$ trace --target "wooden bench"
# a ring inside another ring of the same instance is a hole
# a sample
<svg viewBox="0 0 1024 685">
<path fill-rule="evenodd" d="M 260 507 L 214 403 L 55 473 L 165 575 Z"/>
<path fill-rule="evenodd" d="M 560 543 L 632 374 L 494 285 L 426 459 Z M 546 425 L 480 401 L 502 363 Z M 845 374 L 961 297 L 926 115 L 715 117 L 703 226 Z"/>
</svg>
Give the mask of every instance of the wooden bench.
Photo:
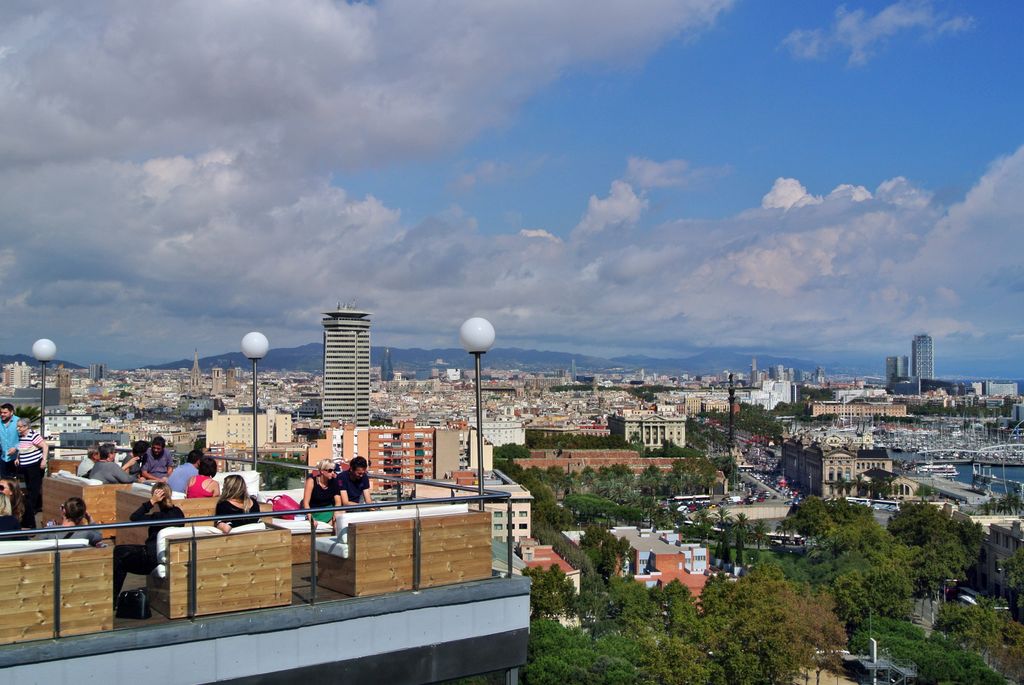
<svg viewBox="0 0 1024 685">
<path fill-rule="evenodd" d="M 151 495 L 145 493 L 138 488 L 131 488 L 117 493 L 116 500 L 116 521 L 128 522 L 131 515 L 145 502 L 149 501 Z M 172 499 L 173 505 L 179 507 L 186 518 L 190 517 L 209 516 L 214 515 L 218 497 L 213 497 L 207 498 L 179 499 Z M 117 540 L 118 544 L 144 544 L 148 535 L 148 527 L 125 528 L 118 531 Z"/>
<path fill-rule="evenodd" d="M 292 565 L 310 563 L 310 527 L 309 520 L 290 520 L 274 518 L 267 524 L 272 528 L 289 531 L 291 538 L 291 551 Z M 317 522 L 317 539 L 328 538 L 332 535 L 333 528 L 328 524 Z"/>
<path fill-rule="evenodd" d="M 57 477 L 48 477 L 43 480 L 42 488 L 43 498 L 43 521 L 53 520 L 59 524 L 62 518 L 60 507 L 68 498 L 79 497 L 85 502 L 87 510 L 94 523 L 112 523 L 119 520 L 116 502 L 117 494 L 129 488 L 129 484 L 87 484 L 85 479 Z M 112 537 L 114 530 L 103 530 L 103 537 Z"/>
<path fill-rule="evenodd" d="M 0 644 L 54 638 L 54 568 L 56 552 L 52 550 L 55 541 L 32 541 L 21 546 L 51 547 L 49 551 L 27 551 L 3 553 L 3 548 L 20 543 L 0 542 L 0 597 L 4 598 L 0 619 Z M 112 585 L 113 569 L 112 548 L 70 547 L 68 543 L 82 544 L 84 540 L 61 540 L 60 545 L 60 636 L 67 636 L 113 630 Z"/>
<path fill-rule="evenodd" d="M 285 605 L 291 603 L 291 536 L 287 530 L 270 529 L 248 532 L 240 531 L 226 535 L 208 527 L 196 526 L 197 533 L 202 530 L 207 535 L 197 538 L 196 593 L 196 616 Z M 147 588 L 153 609 L 172 619 L 188 616 L 189 565 L 191 560 L 191 541 L 190 536 L 166 540 L 166 569 L 162 578 L 155 572 L 147 577 Z"/>
<path fill-rule="evenodd" d="M 80 460 L 67 459 L 49 458 L 47 461 L 47 468 L 50 475 L 59 472 L 64 472 L 72 474 L 77 474 L 77 470 L 80 464 Z"/>
<path fill-rule="evenodd" d="M 349 514 L 364 518 L 345 525 L 340 517 L 335 526 L 339 536 L 317 542 L 318 554 L 318 585 L 349 596 L 361 596 L 416 589 L 490 578 L 492 563 L 491 516 L 489 512 L 467 511 L 439 515 L 431 514 L 429 508 Z M 418 513 L 420 561 L 419 582 L 414 588 L 414 555 Z M 369 520 L 365 516 L 380 515 Z"/>
</svg>

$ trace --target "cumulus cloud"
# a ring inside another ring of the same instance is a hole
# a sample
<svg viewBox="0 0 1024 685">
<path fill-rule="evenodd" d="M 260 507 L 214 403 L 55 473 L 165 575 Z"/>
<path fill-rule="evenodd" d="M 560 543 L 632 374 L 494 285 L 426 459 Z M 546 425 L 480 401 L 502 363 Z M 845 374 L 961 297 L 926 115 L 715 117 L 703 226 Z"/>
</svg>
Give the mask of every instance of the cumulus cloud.
<svg viewBox="0 0 1024 685">
<path fill-rule="evenodd" d="M 468 140 L 486 128 L 503 123 L 524 100 L 574 66 L 631 64 L 681 32 L 690 35 L 713 22 L 732 0 L 655 0 L 637 5 L 612 1 L 569 0 L 557 3 L 485 3 L 463 0 L 424 4 L 387 0 L 377 3 L 329 2 L 325 0 L 257 0 L 245 3 L 139 1 L 127 3 L 26 7 L 8 4 L 0 9 L 0 160 L 7 164 L 82 159 L 93 155 L 142 157 L 194 153 L 208 148 L 244 149 L 279 163 L 283 160 L 354 168 L 419 157 Z"/>
<path fill-rule="evenodd" d="M 768 209 L 775 208 L 786 210 L 796 207 L 800 207 L 812 204 L 819 204 L 823 201 L 821 197 L 809 194 L 806 188 L 796 179 L 780 177 L 776 179 L 770 191 L 762 197 L 761 207 Z"/>
<path fill-rule="evenodd" d="M 629 183 L 621 180 L 612 182 L 608 197 L 602 198 L 592 195 L 589 200 L 587 210 L 573 231 L 573 237 L 582 239 L 600 234 L 613 229 L 622 230 L 636 225 L 648 203 L 647 199 L 637 194 Z"/>
<path fill-rule="evenodd" d="M 577 348 L 581 340 L 610 349 L 635 347 L 639 332 L 649 346 L 709 345 L 800 350 L 899 352 L 914 332 L 931 331 L 944 355 L 997 353 L 1020 327 L 1006 312 L 1016 310 L 1021 296 L 1015 254 L 989 246 L 1013 244 L 1024 213 L 1024 149 L 994 163 L 961 202 L 948 207 L 904 199 L 928 194 L 902 178 L 891 179 L 873 193 L 849 183 L 821 197 L 812 196 L 796 178 L 772 188 L 794 190 L 785 199 L 714 220 L 681 219 L 646 226 L 646 201 L 626 181 L 615 180 L 605 195 L 579 199 L 583 214 L 569 241 L 539 227 L 496 236 L 481 233 L 473 216 L 456 206 L 426 221 L 409 224 L 399 210 L 369 195 L 354 196 L 312 175 L 282 183 L 244 155 L 213 152 L 193 157 L 160 157 L 137 163 L 96 161 L 0 172 L 0 200 L 5 228 L 18 227 L 18 247 L 0 252 L 5 277 L 3 347 L 26 350 L 36 336 L 74 342 L 87 362 L 130 339 L 132 348 L 173 359 L 197 345 L 203 353 L 233 349 L 241 335 L 257 326 L 279 347 L 316 340 L 320 310 L 336 301 L 353 299 L 374 312 L 375 338 L 397 346 L 450 346 L 459 322 L 472 312 L 488 314 L 498 328 L 504 345 Z"/>
<path fill-rule="evenodd" d="M 844 6 L 837 8 L 832 26 L 828 29 L 795 29 L 783 40 L 782 45 L 795 57 L 801 59 L 819 59 L 834 51 L 848 52 L 848 64 L 852 66 L 863 66 L 883 44 L 899 34 L 915 31 L 927 37 L 934 37 L 958 33 L 972 29 L 974 25 L 974 19 L 967 15 L 948 16 L 936 10 L 931 2 L 924 0 L 901 0 L 884 8 L 874 15 L 869 15 L 863 9 L 849 10 Z"/>
</svg>

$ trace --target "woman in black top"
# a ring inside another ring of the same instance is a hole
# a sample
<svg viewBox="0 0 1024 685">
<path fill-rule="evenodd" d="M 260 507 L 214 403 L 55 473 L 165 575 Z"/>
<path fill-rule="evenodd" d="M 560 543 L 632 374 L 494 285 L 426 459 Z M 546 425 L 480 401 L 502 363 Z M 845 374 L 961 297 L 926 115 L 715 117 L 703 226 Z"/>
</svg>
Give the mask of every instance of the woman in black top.
<svg viewBox="0 0 1024 685">
<path fill-rule="evenodd" d="M 225 478 L 220 497 L 215 510 L 215 515 L 224 515 L 260 512 L 260 506 L 254 497 L 250 497 L 247 492 L 247 488 L 243 477 L 236 475 L 230 475 Z M 259 517 L 227 521 L 217 521 L 216 525 L 223 533 L 230 533 L 232 528 L 259 522 Z"/>
<path fill-rule="evenodd" d="M 324 459 L 317 464 L 317 471 L 307 477 L 305 484 L 302 507 L 306 509 L 336 506 L 341 506 L 340 488 L 336 475 L 334 462 L 329 459 Z M 334 512 L 313 513 L 313 518 L 324 523 L 330 523 L 334 517 Z"/>
<path fill-rule="evenodd" d="M 144 575 L 151 573 L 158 564 L 156 544 L 159 531 L 175 524 L 165 523 L 149 526 L 147 539 L 144 545 L 117 545 L 114 550 L 114 573 L 113 586 L 115 603 L 128 573 Z M 171 503 L 172 491 L 166 483 L 158 482 L 153 487 L 150 499 L 142 504 L 130 517 L 130 521 L 171 521 L 185 518 L 181 509 Z"/>
</svg>

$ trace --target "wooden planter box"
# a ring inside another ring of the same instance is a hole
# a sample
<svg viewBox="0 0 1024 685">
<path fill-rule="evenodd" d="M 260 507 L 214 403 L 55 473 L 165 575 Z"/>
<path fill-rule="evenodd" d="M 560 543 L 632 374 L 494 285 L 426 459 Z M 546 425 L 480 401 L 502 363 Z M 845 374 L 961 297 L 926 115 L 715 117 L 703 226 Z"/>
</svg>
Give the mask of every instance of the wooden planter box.
<svg viewBox="0 0 1024 685">
<path fill-rule="evenodd" d="M 275 529 L 288 530 L 291 538 L 290 542 L 292 565 L 305 564 L 310 563 L 310 532 L 308 529 L 301 532 L 293 532 L 289 529 L 281 528 L 271 522 L 267 525 Z M 326 538 L 332 535 L 331 531 L 317 532 L 317 538 Z M 308 524 L 308 520 L 302 523 Z"/>
<path fill-rule="evenodd" d="M 77 476 L 77 470 L 79 466 L 80 460 L 49 458 L 47 461 L 47 468 L 49 473 L 52 474 L 58 472 L 66 472 Z"/>
<path fill-rule="evenodd" d="M 290 533 L 284 530 L 271 530 L 198 538 L 197 543 L 196 615 L 204 615 L 286 605 L 291 603 L 292 579 Z M 168 551 L 167 577 L 162 579 L 152 574 L 147 577 L 147 586 L 152 608 L 170 618 L 180 618 L 188 616 L 188 573 L 191 543 L 189 539 L 169 540 Z"/>
<path fill-rule="evenodd" d="M 351 524 L 348 528 L 348 559 L 318 551 L 318 585 L 349 596 L 362 596 L 414 589 L 414 546 L 415 520 L 397 520 L 367 521 Z M 420 518 L 420 581 L 418 587 L 423 588 L 490 578 L 492 562 L 491 514 L 487 512 L 470 512 L 443 516 Z"/>
<path fill-rule="evenodd" d="M 118 493 L 116 497 L 116 520 L 122 522 L 128 522 L 130 515 L 136 511 L 143 503 L 149 500 L 149 496 L 142 493 L 127 490 Z M 186 517 L 210 516 L 214 514 L 218 497 L 173 500 L 173 504 L 181 509 Z M 148 526 L 118 530 L 117 544 L 144 544 L 148 535 Z M 200 525 L 213 525 L 209 523 Z"/>
<path fill-rule="evenodd" d="M 62 519 L 60 507 L 69 497 L 80 497 L 85 502 L 88 512 L 94 523 L 112 523 L 119 520 L 116 503 L 116 494 L 129 488 L 129 484 L 88 485 L 72 482 L 59 478 L 48 477 L 44 479 L 42 486 L 43 500 L 43 522 L 50 520 L 60 523 Z M 103 537 L 111 537 L 115 532 L 111 530 L 104 530 Z"/>
<path fill-rule="evenodd" d="M 0 615 L 0 644 L 54 638 L 54 593 L 53 572 L 55 551 L 0 555 L 0 597 L 4 597 L 4 608 Z M 61 600 L 60 635 L 65 636 L 113 630 L 112 585 L 113 570 L 112 547 L 64 549 L 60 551 L 61 573 Z"/>
</svg>

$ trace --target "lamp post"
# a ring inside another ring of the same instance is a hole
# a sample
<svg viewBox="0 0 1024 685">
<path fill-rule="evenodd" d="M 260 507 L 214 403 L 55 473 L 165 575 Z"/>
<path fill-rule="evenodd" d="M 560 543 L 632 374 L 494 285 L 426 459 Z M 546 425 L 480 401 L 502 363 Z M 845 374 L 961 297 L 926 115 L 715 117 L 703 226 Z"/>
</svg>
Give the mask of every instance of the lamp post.
<svg viewBox="0 0 1024 685">
<path fill-rule="evenodd" d="M 45 442 L 45 401 L 46 379 L 46 363 L 53 360 L 56 354 L 56 344 L 51 340 L 44 338 L 36 341 L 32 347 L 32 354 L 41 363 L 41 387 L 40 410 L 40 428 L 39 432 Z"/>
<path fill-rule="evenodd" d="M 265 335 L 254 331 L 245 335 L 241 342 L 241 349 L 244 355 L 253 362 L 253 404 L 252 408 L 253 428 L 253 471 L 257 470 L 258 449 L 257 428 L 258 424 L 257 409 L 258 402 L 257 387 L 257 362 L 267 354 L 269 347 L 269 342 Z"/>
<path fill-rule="evenodd" d="M 495 340 L 495 331 L 491 323 L 485 319 L 478 317 L 474 317 L 465 321 L 460 328 L 460 341 L 464 349 L 475 357 L 475 389 L 476 401 L 478 493 L 482 498 L 484 492 L 483 437 L 482 399 L 481 386 L 481 356 L 491 348 Z M 485 505 L 481 498 L 479 506 L 482 511 Z"/>
</svg>

